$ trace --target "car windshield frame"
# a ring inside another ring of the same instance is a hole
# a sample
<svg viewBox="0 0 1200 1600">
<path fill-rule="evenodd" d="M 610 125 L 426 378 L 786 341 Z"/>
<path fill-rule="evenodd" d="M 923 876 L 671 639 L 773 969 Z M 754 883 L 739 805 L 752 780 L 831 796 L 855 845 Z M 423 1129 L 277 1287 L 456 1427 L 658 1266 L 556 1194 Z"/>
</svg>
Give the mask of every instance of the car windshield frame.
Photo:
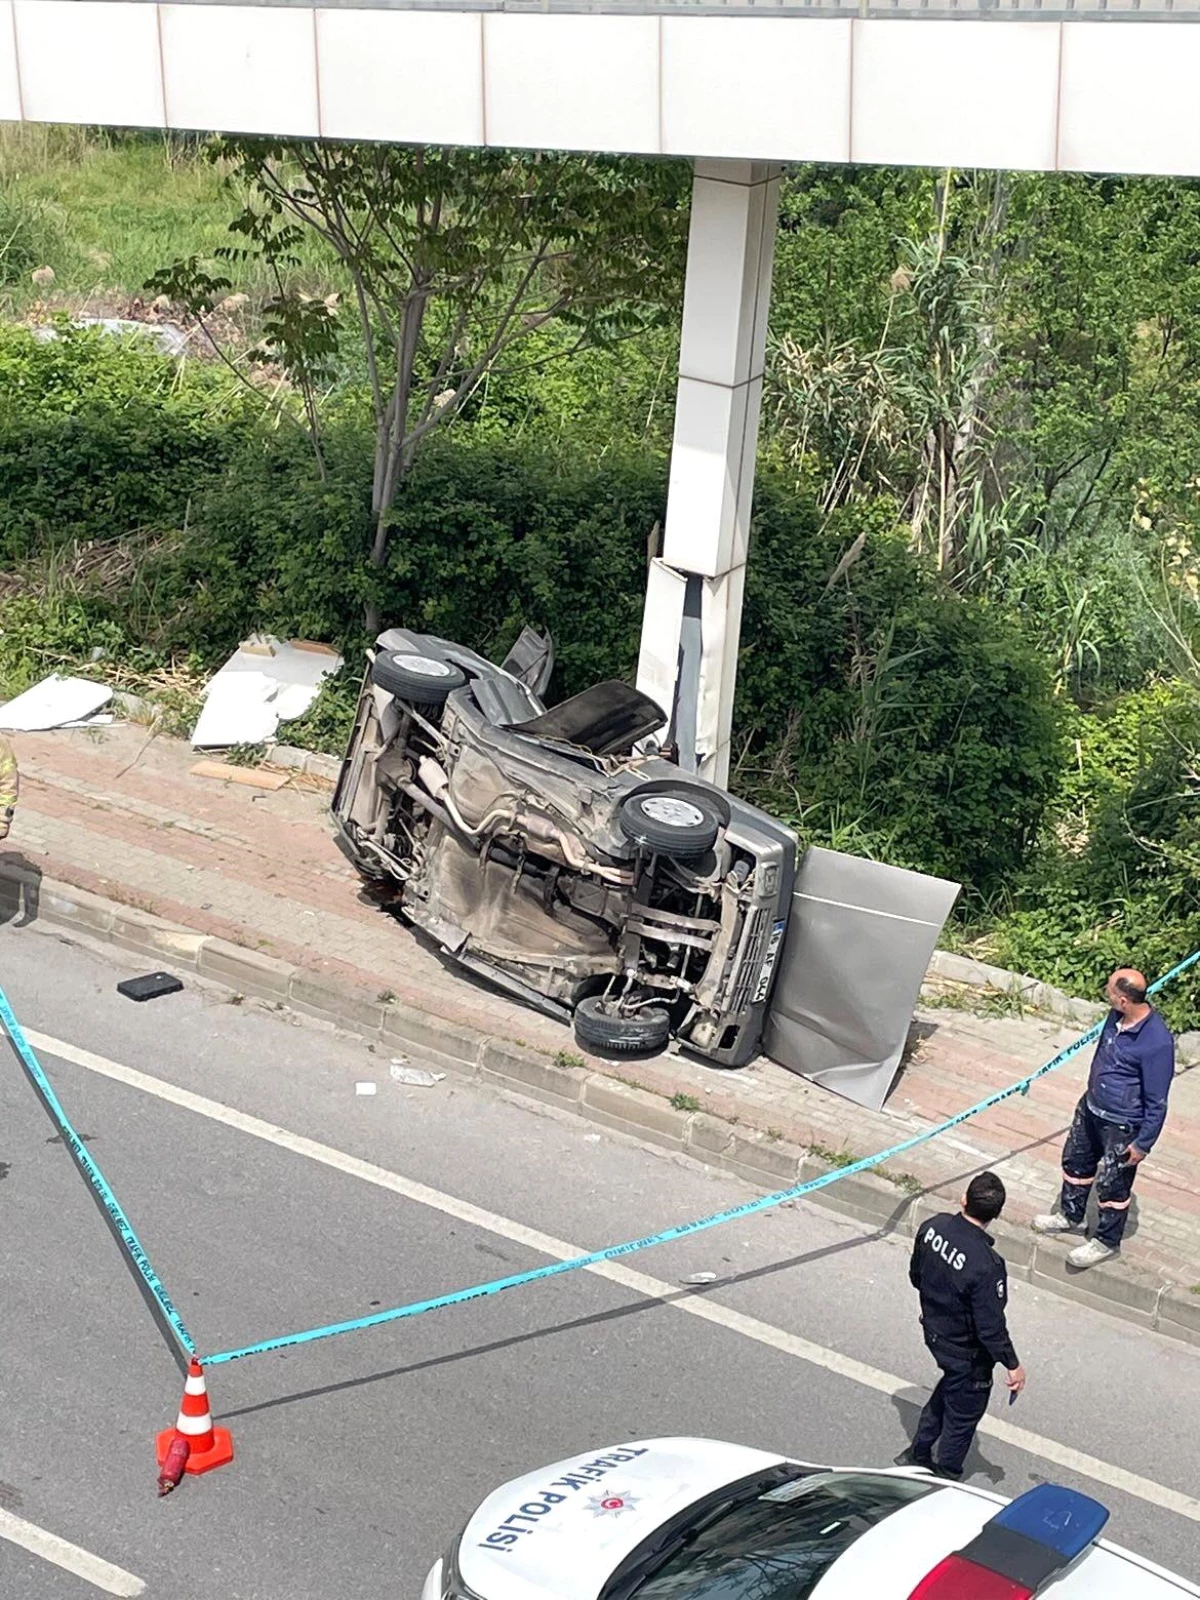
<svg viewBox="0 0 1200 1600">
<path fill-rule="evenodd" d="M 804 1600 L 851 1545 L 890 1515 L 941 1487 L 936 1481 L 877 1472 L 833 1471 L 789 1465 L 788 1471 L 754 1475 L 698 1502 L 665 1525 L 626 1558 L 601 1591 L 600 1600 Z"/>
</svg>

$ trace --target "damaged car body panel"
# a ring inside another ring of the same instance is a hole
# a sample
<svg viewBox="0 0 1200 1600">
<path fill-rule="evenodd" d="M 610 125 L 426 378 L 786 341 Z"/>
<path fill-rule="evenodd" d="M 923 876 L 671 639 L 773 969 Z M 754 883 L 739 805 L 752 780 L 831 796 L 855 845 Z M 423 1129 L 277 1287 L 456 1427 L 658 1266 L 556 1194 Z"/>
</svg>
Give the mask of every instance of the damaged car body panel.
<svg viewBox="0 0 1200 1600">
<path fill-rule="evenodd" d="M 772 1059 L 866 1108 L 881 1109 L 901 1063 L 913 1012 L 939 936 L 960 889 L 959 884 L 862 858 L 810 846 L 798 870 L 785 943 L 764 1036 L 764 1049 Z"/>
<path fill-rule="evenodd" d="M 620 1053 L 663 1047 L 672 1034 L 716 1063 L 741 1066 L 757 1053 L 792 893 L 798 842 L 786 826 L 654 755 L 634 755 L 633 746 L 662 727 L 666 718 L 652 700 L 622 682 L 603 683 L 548 711 L 526 680 L 447 640 L 394 628 L 380 636 L 373 651 L 332 807 L 345 848 L 365 878 L 399 884 L 401 914 L 462 964 L 559 1016 L 573 1015 L 581 1044 Z M 523 661 L 539 656 L 526 638 Z"/>
<path fill-rule="evenodd" d="M 925 966 L 959 887 L 826 850 L 801 851 L 793 830 L 754 807 L 638 748 L 667 721 L 654 701 L 622 682 L 606 681 L 549 710 L 539 700 L 554 661 L 550 642 L 526 630 L 501 668 L 454 642 L 400 628 L 382 634 L 373 648 L 332 807 L 344 848 L 364 878 L 399 888 L 398 910 L 458 963 L 573 1025 L 584 1048 L 615 1055 L 660 1051 L 672 1036 L 718 1066 L 745 1066 L 764 1045 L 778 1062 L 865 1104 L 881 1105 L 895 1073 Z"/>
</svg>

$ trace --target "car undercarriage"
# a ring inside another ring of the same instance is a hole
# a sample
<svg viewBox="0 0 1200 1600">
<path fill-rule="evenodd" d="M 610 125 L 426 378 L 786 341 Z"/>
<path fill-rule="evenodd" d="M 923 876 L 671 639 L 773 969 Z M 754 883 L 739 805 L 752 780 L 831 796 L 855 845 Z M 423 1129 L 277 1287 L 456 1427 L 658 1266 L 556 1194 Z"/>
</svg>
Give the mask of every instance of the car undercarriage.
<svg viewBox="0 0 1200 1600">
<path fill-rule="evenodd" d="M 538 697 L 552 663 L 547 644 L 526 633 L 502 668 L 450 641 L 394 628 L 381 635 L 372 651 L 333 807 L 344 847 L 364 878 L 397 888 L 399 913 L 458 963 L 553 1014 L 572 1018 L 579 1043 L 599 1053 L 627 1054 L 660 1050 L 672 1035 L 719 1065 L 741 1066 L 757 1052 L 792 893 L 798 847 L 792 831 L 756 809 L 636 747 L 660 730 L 666 718 L 653 702 L 621 682 L 603 683 L 548 711 Z"/>
</svg>

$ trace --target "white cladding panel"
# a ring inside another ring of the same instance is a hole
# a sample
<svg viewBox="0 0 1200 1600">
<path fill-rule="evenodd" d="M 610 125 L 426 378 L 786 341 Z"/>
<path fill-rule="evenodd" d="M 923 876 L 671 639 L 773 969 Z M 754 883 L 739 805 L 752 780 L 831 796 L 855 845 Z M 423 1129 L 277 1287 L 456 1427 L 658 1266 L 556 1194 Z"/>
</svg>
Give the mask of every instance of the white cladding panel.
<svg viewBox="0 0 1200 1600">
<path fill-rule="evenodd" d="M 138 3 L 134 0 L 0 0 L 0 118 L 288 135 L 573 149 L 748 160 L 817 160 L 1200 175 L 1200 24 L 1153 21 L 1061 22 L 486 12 L 463 10 Z"/>
</svg>

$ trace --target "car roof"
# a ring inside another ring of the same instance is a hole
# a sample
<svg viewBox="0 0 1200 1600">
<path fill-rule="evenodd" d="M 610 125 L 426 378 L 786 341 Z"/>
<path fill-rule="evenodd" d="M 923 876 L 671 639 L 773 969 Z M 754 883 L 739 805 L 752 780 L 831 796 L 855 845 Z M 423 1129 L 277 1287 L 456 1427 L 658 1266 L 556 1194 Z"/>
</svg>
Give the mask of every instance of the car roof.
<svg viewBox="0 0 1200 1600">
<path fill-rule="evenodd" d="M 727 1442 L 683 1437 L 644 1440 L 561 1461 L 499 1487 L 476 1509 L 458 1546 L 460 1569 L 468 1588 L 493 1600 L 594 1600 L 615 1572 L 659 1529 L 705 1498 L 778 1467 L 922 1481 L 929 1492 L 903 1505 L 860 1535 L 817 1582 L 809 1600 L 909 1600 L 916 1586 L 947 1557 L 963 1550 L 1012 1501 L 991 1491 L 934 1479 L 916 1469 L 824 1468 Z M 1200 1596 L 1200 1588 L 1117 1546 L 1100 1539 L 1047 1587 L 1044 1600 L 1177 1600 Z"/>
</svg>

